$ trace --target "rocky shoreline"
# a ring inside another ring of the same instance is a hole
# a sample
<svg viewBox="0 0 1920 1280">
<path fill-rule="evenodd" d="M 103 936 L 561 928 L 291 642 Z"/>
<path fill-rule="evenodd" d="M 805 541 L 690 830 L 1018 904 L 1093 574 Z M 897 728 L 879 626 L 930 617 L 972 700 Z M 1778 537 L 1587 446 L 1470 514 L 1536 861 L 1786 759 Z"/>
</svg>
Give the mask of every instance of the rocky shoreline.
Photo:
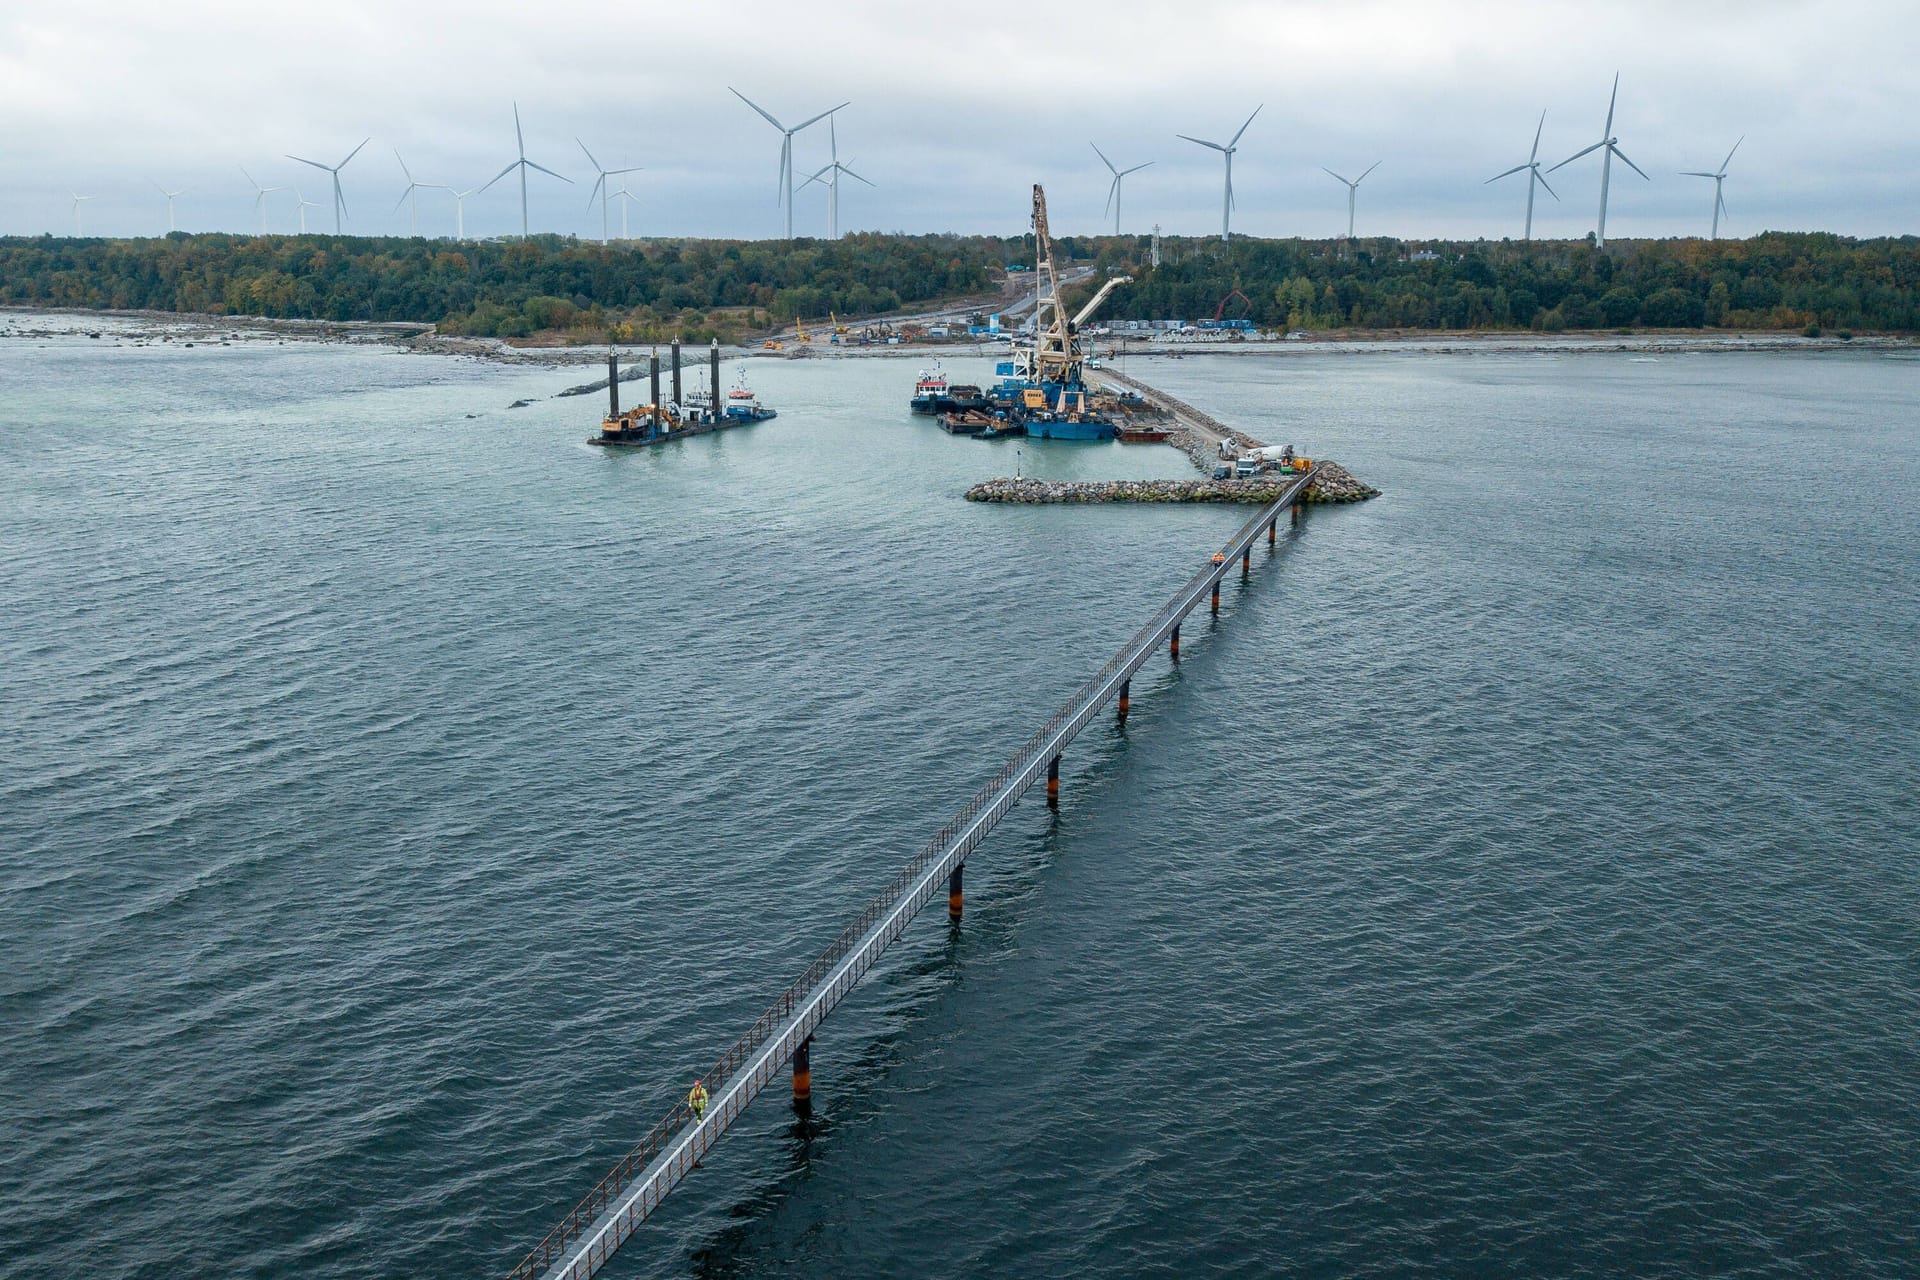
<svg viewBox="0 0 1920 1280">
<path fill-rule="evenodd" d="M 1262 505 L 1278 500 L 1295 478 L 1289 476 L 1265 475 L 1248 479 L 1073 481 L 997 478 L 974 485 L 965 494 L 967 501 L 1032 505 L 1124 503 L 1232 503 Z M 1330 504 L 1358 502 L 1378 495 L 1379 491 L 1359 481 L 1337 463 L 1319 461 L 1315 477 L 1302 496 L 1303 503 Z"/>
</svg>

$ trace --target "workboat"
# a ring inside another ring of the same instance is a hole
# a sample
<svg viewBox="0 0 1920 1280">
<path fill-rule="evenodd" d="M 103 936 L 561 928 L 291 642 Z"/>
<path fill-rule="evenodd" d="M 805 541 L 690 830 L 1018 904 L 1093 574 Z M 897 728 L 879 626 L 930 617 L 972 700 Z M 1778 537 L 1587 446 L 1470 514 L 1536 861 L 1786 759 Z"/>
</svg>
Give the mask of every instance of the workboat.
<svg viewBox="0 0 1920 1280">
<path fill-rule="evenodd" d="M 760 404 L 752 391 L 744 386 L 744 373 L 737 377 L 734 387 L 728 391 L 726 398 L 725 416 L 728 420 L 756 422 L 773 418 L 777 415 L 775 410 Z"/>
<path fill-rule="evenodd" d="M 923 414 L 935 414 L 947 408 L 949 383 L 937 360 L 932 368 L 924 370 L 919 375 L 910 404 L 911 412 Z"/>
</svg>

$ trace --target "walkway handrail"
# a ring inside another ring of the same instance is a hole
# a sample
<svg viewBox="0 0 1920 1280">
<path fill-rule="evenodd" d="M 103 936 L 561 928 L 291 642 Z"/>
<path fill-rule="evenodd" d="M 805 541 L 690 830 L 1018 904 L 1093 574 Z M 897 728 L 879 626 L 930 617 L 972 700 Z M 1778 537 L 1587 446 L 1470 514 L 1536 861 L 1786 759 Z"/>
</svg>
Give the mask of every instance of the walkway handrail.
<svg viewBox="0 0 1920 1280">
<path fill-rule="evenodd" d="M 684 1101 L 675 1106 L 509 1274 L 509 1280 L 538 1280 L 543 1276 L 582 1280 L 593 1275 L 713 1144 L 933 895 L 940 881 L 959 865 L 1083 728 L 1250 547 L 1257 534 L 1303 494 L 1319 469 L 1315 468 L 1293 482 L 1239 530 L 1209 563 L 1172 597 L 1097 674 L 1087 681 L 940 830 L 702 1077 L 712 1099 L 704 1117 L 689 1130 L 694 1114 Z"/>
</svg>

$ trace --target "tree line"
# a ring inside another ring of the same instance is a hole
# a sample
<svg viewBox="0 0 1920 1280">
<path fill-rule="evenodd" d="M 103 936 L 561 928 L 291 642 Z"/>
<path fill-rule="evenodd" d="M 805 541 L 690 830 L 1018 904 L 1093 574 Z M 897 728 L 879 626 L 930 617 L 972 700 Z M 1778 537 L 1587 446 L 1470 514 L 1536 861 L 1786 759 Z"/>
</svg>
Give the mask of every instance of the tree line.
<svg viewBox="0 0 1920 1280">
<path fill-rule="evenodd" d="M 399 237 L 175 235 L 154 239 L 0 238 L 0 303 L 86 309 L 146 310 L 299 319 L 433 322 L 449 333 L 512 338 L 553 330 L 592 340 L 732 339 L 762 323 L 827 315 L 870 316 L 907 304 L 989 288 L 989 241 L 962 237 L 855 235 L 836 241 L 651 240 L 602 246 L 549 235 L 522 241 L 443 242 Z"/>
<path fill-rule="evenodd" d="M 1588 241 L 1411 243 L 1396 241 L 1239 240 L 1230 246 L 1189 241 L 1163 245 L 1159 269 L 1143 265 L 1149 254 L 1145 241 L 1105 239 L 1090 247 L 1105 274 L 1125 271 L 1136 280 L 1112 296 L 1103 315 L 1115 319 L 1243 317 L 1266 329 L 1579 330 L 1648 328 L 1679 329 L 1920 331 L 1920 237 L 1855 239 L 1822 233 L 1768 233 L 1746 240 L 1615 240 L 1601 250 Z"/>
<path fill-rule="evenodd" d="M 157 239 L 0 238 L 0 304 L 308 319 L 432 322 L 448 333 L 514 338 L 549 332 L 585 341 L 736 340 L 763 326 L 836 314 L 855 319 L 994 288 L 1007 265 L 1034 266 L 1032 237 L 856 235 L 835 241 L 648 240 L 605 246 L 549 235 L 520 241 L 451 242 L 399 237 L 175 235 Z M 1060 259 L 1095 264 L 1094 280 L 1123 271 L 1135 280 L 1110 298 L 1101 319 L 1247 319 L 1265 329 L 1570 330 L 1658 328 L 1920 332 L 1920 238 L 1855 239 L 1822 233 L 1768 233 L 1746 240 L 1554 241 L 1442 242 L 1165 239 L 1155 268 L 1147 237 L 1065 237 L 1056 246 Z"/>
</svg>

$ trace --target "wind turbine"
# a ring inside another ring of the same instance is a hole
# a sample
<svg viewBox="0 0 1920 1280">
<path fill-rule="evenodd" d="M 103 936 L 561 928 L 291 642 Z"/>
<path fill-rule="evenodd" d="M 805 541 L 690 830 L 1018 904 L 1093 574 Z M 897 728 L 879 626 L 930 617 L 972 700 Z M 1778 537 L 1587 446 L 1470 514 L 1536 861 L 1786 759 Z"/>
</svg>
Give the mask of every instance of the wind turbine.
<svg viewBox="0 0 1920 1280">
<path fill-rule="evenodd" d="M 628 210 L 634 197 L 623 180 L 621 188 L 611 193 L 611 198 L 622 200 L 622 241 L 629 239 L 628 226 Z"/>
<path fill-rule="evenodd" d="M 299 217 L 299 234 L 306 235 L 307 231 L 305 209 L 309 207 L 317 208 L 325 207 L 318 202 L 312 202 L 306 201 L 296 185 L 293 189 L 297 200 L 297 209 Z"/>
<path fill-rule="evenodd" d="M 1155 162 L 1149 161 L 1123 170 L 1117 169 L 1097 146 L 1090 142 L 1093 149 L 1113 175 L 1107 203 L 1112 209 L 1114 216 L 1114 233 L 1119 236 L 1121 218 L 1120 199 L 1122 191 L 1122 181 L 1125 176 L 1151 166 Z"/>
<path fill-rule="evenodd" d="M 1546 112 L 1542 110 L 1529 160 L 1487 180 L 1485 185 L 1523 171 L 1529 173 L 1524 240 L 1530 242 L 1534 200 L 1534 187 L 1536 183 L 1547 190 L 1557 201 L 1558 197 L 1540 173 L 1537 155 Z"/>
<path fill-rule="evenodd" d="M 1718 224 L 1721 214 L 1725 208 L 1722 192 L 1722 184 L 1727 176 L 1727 167 L 1733 155 L 1744 140 L 1744 134 L 1729 152 L 1717 172 L 1681 171 L 1681 176 L 1697 176 L 1714 180 L 1715 184 L 1712 231 L 1709 239 L 1717 239 Z"/>
<path fill-rule="evenodd" d="M 287 187 L 263 187 L 254 180 L 244 166 L 240 166 L 243 173 L 257 192 L 255 205 L 259 226 L 259 234 L 263 235 L 267 234 L 267 218 L 266 197 L 270 194 L 287 190 Z"/>
<path fill-rule="evenodd" d="M 1196 143 L 1222 153 L 1225 161 L 1225 182 L 1223 200 L 1223 242 L 1230 242 L 1230 214 L 1234 204 L 1231 176 L 1232 157 L 1236 150 L 1238 141 L 1264 104 L 1260 104 L 1226 145 L 1221 144 L 1185 135 L 1176 135 L 1184 140 Z"/>
<path fill-rule="evenodd" d="M 1645 179 L 1650 181 L 1647 175 L 1619 150 L 1612 128 L 1619 77 L 1616 73 L 1602 139 L 1547 170 L 1549 173 L 1596 150 L 1603 150 L 1603 166 L 1596 243 L 1596 247 L 1604 247 L 1611 158 L 1617 157 Z"/>
<path fill-rule="evenodd" d="M 455 191 L 449 186 L 447 189 L 453 194 L 456 201 L 456 239 L 464 241 L 464 199 L 476 193 L 477 189 L 469 189 L 465 191 Z"/>
<path fill-rule="evenodd" d="M 830 238 L 838 240 L 839 236 L 837 211 L 838 203 L 838 180 L 843 173 L 871 187 L 875 185 L 837 160 L 837 134 L 834 127 L 835 121 L 829 112 L 831 162 L 813 174 L 802 184 L 802 188 L 818 181 L 823 181 L 823 175 L 832 175 L 823 182 L 829 189 Z"/>
<path fill-rule="evenodd" d="M 76 193 L 72 193 L 72 213 L 74 224 L 74 234 L 77 239 L 82 236 L 80 213 L 80 207 L 83 202 L 95 199 L 96 195 L 83 195 Z"/>
<path fill-rule="evenodd" d="M 314 161 L 291 155 L 287 157 L 329 173 L 332 181 L 336 227 L 336 234 L 340 234 L 342 221 L 345 216 L 346 205 L 339 175 L 341 171 L 371 139 L 367 138 L 357 146 L 337 165 L 329 166 Z"/>
<path fill-rule="evenodd" d="M 156 182 L 155 186 L 166 199 L 168 207 L 169 234 L 176 230 L 174 200 L 186 192 L 186 188 L 170 192 Z"/>
<path fill-rule="evenodd" d="M 608 225 L 607 204 L 610 197 L 607 181 L 608 177 L 621 175 L 641 171 L 641 167 L 633 167 L 609 170 L 602 168 L 582 141 L 576 136 L 576 141 L 586 155 L 598 176 L 593 189 L 590 193 L 588 203 L 589 209 L 597 195 L 602 206 L 602 217 L 603 227 L 602 242 L 604 246 L 608 241 Z"/>
<path fill-rule="evenodd" d="M 515 102 L 514 107 L 516 134 L 519 151 L 518 159 L 510 164 L 479 190 L 484 191 L 518 167 L 519 171 L 522 210 L 523 240 L 529 237 L 528 222 L 526 173 L 528 168 L 536 169 L 570 184 L 571 180 L 526 158 L 524 144 L 524 137 Z"/>
<path fill-rule="evenodd" d="M 778 180 L 785 208 L 785 238 L 790 241 L 793 236 L 793 188 L 792 141 L 795 134 L 851 104 L 845 102 L 789 128 L 737 90 L 729 86 L 732 93 L 783 134 Z"/>
<path fill-rule="evenodd" d="M 401 205 L 411 202 L 409 237 L 417 236 L 417 189 L 452 189 L 440 184 L 422 184 L 413 179 L 410 172 L 399 152 L 395 149 L 394 154 L 408 180 L 408 185 L 392 211 L 397 212 Z"/>
<path fill-rule="evenodd" d="M 1355 179 L 1349 180 L 1341 175 L 1323 166 L 1323 170 L 1338 181 L 1347 186 L 1349 193 L 1349 221 L 1346 239 L 1351 242 L 1354 234 L 1355 210 L 1358 186 L 1381 162 L 1377 161 Z"/>
</svg>

